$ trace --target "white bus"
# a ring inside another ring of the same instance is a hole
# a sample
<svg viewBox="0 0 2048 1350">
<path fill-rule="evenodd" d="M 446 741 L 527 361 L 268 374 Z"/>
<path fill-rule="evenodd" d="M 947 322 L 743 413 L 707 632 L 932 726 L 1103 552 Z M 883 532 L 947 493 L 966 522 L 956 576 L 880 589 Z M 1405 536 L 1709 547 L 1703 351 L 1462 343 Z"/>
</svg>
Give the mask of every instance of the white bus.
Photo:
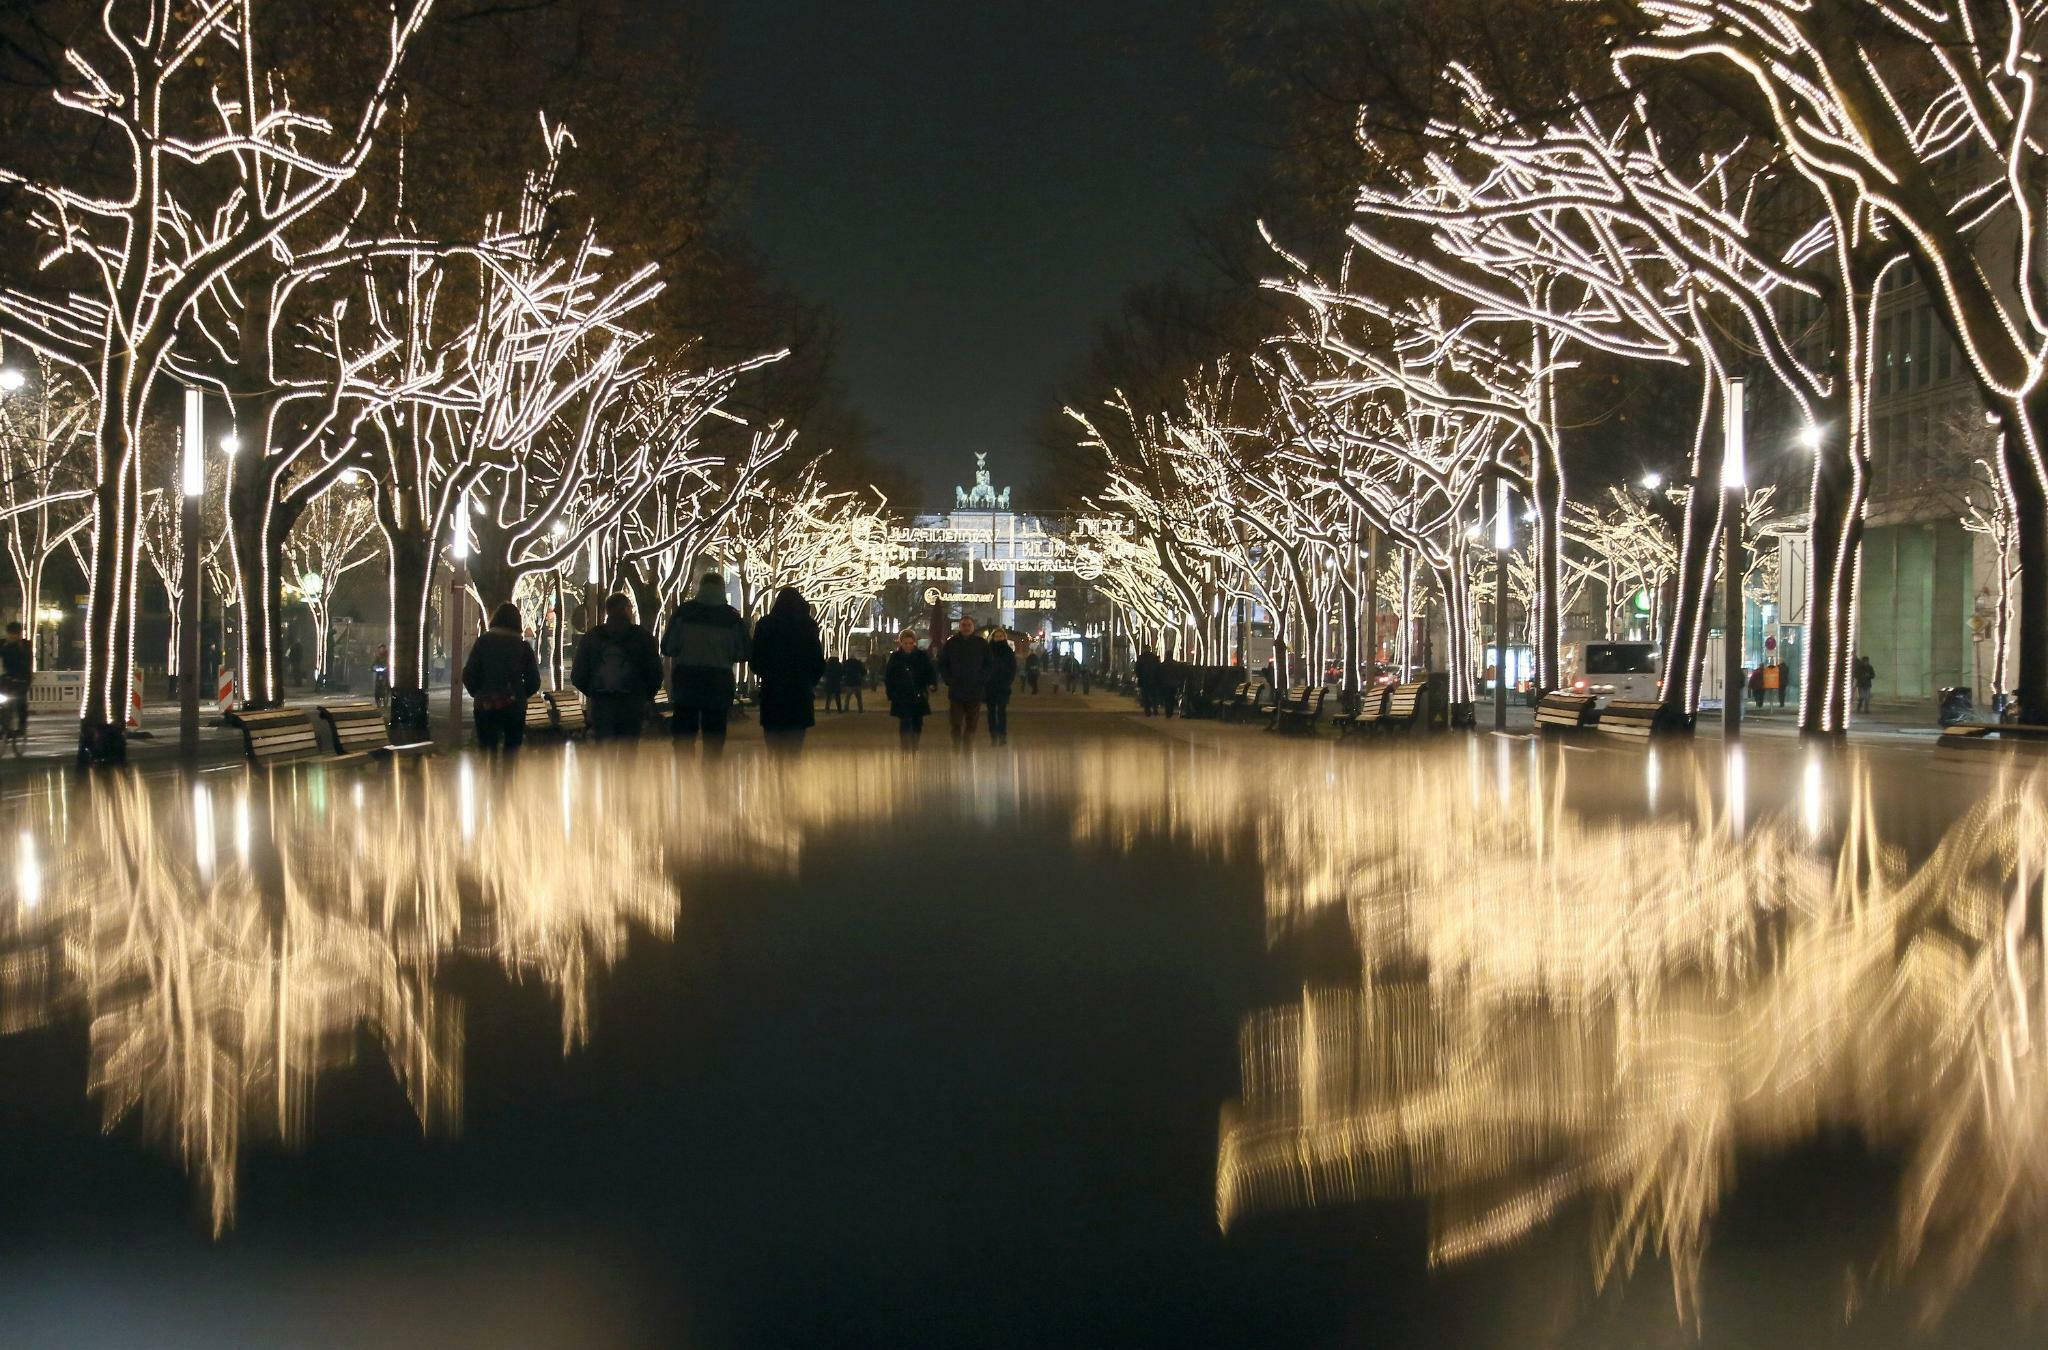
<svg viewBox="0 0 2048 1350">
<path fill-rule="evenodd" d="M 1565 642 L 1560 649 L 1562 688 L 1571 693 L 1596 695 L 1603 703 L 1610 699 L 1654 701 L 1660 697 L 1660 647 L 1652 642 L 1612 641 Z"/>
</svg>

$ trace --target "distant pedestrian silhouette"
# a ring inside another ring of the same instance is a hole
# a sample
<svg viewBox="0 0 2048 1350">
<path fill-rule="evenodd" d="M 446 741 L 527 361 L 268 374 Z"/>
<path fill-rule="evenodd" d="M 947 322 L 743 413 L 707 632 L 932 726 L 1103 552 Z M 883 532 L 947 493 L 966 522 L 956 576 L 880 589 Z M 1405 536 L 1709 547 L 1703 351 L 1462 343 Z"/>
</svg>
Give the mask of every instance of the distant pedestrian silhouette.
<svg viewBox="0 0 2048 1350">
<path fill-rule="evenodd" d="M 883 683 L 890 703 L 890 713 L 899 720 L 900 742 L 905 750 L 914 750 L 919 743 L 924 718 L 930 714 L 929 691 L 937 686 L 937 674 L 930 655 L 918 647 L 916 633 L 907 629 L 899 634 L 896 651 L 891 654 L 884 669 Z"/>
</svg>

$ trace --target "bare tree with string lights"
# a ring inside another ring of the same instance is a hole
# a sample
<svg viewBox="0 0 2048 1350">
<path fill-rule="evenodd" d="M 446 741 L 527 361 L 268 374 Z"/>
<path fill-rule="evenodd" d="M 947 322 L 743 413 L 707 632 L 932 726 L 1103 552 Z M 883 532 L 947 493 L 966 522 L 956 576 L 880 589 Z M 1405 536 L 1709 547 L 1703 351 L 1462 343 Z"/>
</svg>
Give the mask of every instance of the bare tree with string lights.
<svg viewBox="0 0 2048 1350">
<path fill-rule="evenodd" d="M 0 168 L 0 178 L 33 204 L 26 221 L 47 261 L 37 282 L 0 289 L 0 333 L 80 372 L 95 399 L 93 490 L 81 759 L 96 762 L 122 761 L 133 663 L 142 505 L 140 441 L 187 313 L 209 290 L 234 284 L 236 270 L 336 197 L 360 171 L 375 145 L 401 62 L 431 7 L 431 0 L 406 0 L 378 12 L 382 53 L 361 87 L 328 118 L 289 95 L 259 3 L 180 5 L 164 0 L 109 0 L 65 55 L 70 79 L 55 94 L 59 105 L 102 129 L 92 163 L 46 170 Z"/>
</svg>

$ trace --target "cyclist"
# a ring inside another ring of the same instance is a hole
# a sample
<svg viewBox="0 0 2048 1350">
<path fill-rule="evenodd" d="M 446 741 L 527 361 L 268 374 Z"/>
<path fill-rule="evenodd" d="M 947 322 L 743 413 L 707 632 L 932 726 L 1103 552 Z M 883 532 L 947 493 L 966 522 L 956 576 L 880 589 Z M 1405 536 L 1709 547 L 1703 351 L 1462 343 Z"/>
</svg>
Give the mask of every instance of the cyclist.
<svg viewBox="0 0 2048 1350">
<path fill-rule="evenodd" d="M 6 695 L 5 709 L 0 709 L 0 727 L 10 736 L 25 736 L 28 716 L 28 702 L 32 673 L 32 649 L 24 634 L 23 625 L 16 621 L 6 624 L 4 639 L 0 639 L 0 692 Z"/>
</svg>

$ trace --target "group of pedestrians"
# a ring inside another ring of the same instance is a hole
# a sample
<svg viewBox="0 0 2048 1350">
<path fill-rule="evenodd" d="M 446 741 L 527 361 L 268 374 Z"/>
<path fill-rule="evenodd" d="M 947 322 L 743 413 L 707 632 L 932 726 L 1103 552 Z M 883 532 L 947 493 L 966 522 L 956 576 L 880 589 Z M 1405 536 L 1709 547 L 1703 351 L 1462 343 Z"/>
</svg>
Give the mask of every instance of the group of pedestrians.
<svg viewBox="0 0 2048 1350">
<path fill-rule="evenodd" d="M 1144 715 L 1148 717 L 1160 714 L 1170 719 L 1174 716 L 1178 701 L 1178 691 L 1186 672 L 1182 664 L 1170 658 L 1162 658 L 1148 647 L 1134 659 L 1133 670 Z"/>
<path fill-rule="evenodd" d="M 722 576 L 704 575 L 693 594 L 673 610 L 659 641 L 636 620 L 632 598 L 621 593 L 608 597 L 602 622 L 585 633 L 577 647 L 569 681 L 583 696 L 593 740 L 637 739 L 666 674 L 674 736 L 679 740 L 702 738 L 708 748 L 722 746 L 736 691 L 735 667 L 746 664 L 756 679 L 758 719 L 770 747 L 795 749 L 815 722 L 814 693 L 822 679 L 827 706 L 844 709 L 849 693 L 858 708 L 868 671 L 858 658 L 827 659 L 812 607 L 795 587 L 784 587 L 751 633 L 743 616 L 728 602 Z M 1001 627 L 983 634 L 969 615 L 934 653 L 921 649 L 915 632 L 904 630 L 882 670 L 882 682 L 905 749 L 917 748 L 934 690 L 944 683 L 952 744 L 964 747 L 976 738 L 984 713 L 991 743 L 1008 742 L 1010 698 L 1021 677 L 1035 693 L 1041 667 L 1037 653 L 1022 656 Z M 528 701 L 541 690 L 539 662 L 532 646 L 522 635 L 518 607 L 505 603 L 494 612 L 490 628 L 474 642 L 461 675 L 474 704 L 478 744 L 485 750 L 517 750 L 523 742 Z M 1088 683 L 1083 663 L 1070 657 L 1058 668 L 1069 690 Z"/>
<path fill-rule="evenodd" d="M 705 574 L 692 597 L 675 607 L 659 642 L 636 620 L 632 598 L 618 593 L 606 600 L 604 620 L 581 637 L 569 681 L 584 697 L 591 738 L 601 741 L 638 738 L 654 696 L 662 689 L 666 656 L 672 731 L 678 740 L 702 738 L 709 749 L 723 746 L 736 690 L 735 666 L 748 663 L 758 683 L 758 714 L 766 741 L 778 750 L 798 747 L 814 720 L 812 691 L 827 668 L 820 633 L 809 604 L 794 586 L 779 590 L 767 614 L 750 632 L 745 620 L 727 600 L 722 576 Z M 532 646 L 522 635 L 518 607 L 505 603 L 493 613 L 491 626 L 472 646 L 462 672 L 463 686 L 474 702 L 478 743 L 485 750 L 517 750 L 523 741 L 527 703 L 540 689 L 539 663 Z"/>
<path fill-rule="evenodd" d="M 1020 661 L 1006 631 L 997 627 L 984 637 L 971 616 L 964 616 L 939 649 L 937 658 L 919 647 L 915 632 L 903 630 L 884 671 L 884 686 L 889 698 L 891 714 L 898 719 L 902 746 L 915 750 L 921 738 L 924 719 L 931 715 L 930 692 L 945 683 L 951 741 L 958 748 L 974 740 L 984 711 L 992 744 L 1007 743 L 1009 703 L 1020 673 Z M 1023 668 L 1035 675 L 1028 655 Z"/>
</svg>

